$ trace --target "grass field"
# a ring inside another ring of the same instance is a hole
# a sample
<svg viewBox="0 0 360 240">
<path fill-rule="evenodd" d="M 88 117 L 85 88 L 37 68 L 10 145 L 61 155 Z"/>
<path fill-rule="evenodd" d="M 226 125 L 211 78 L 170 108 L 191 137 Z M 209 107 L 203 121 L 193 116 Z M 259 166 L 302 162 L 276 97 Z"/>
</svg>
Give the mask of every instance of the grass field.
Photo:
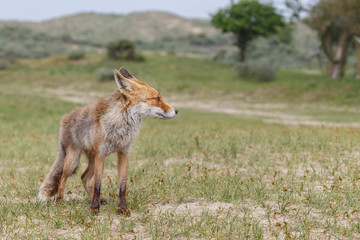
<svg viewBox="0 0 360 240">
<path fill-rule="evenodd" d="M 303 71 L 281 70 L 275 83 L 254 83 L 239 80 L 231 66 L 217 64 L 209 60 L 149 55 L 145 63 L 111 62 L 100 56 L 91 56 L 76 62 L 67 61 L 65 57 L 17 62 L 11 69 L 0 71 L 0 239 L 60 238 L 105 239 L 286 239 L 360 239 L 360 129 L 356 124 L 360 116 L 360 83 L 349 77 L 339 81 L 327 79 L 318 74 L 309 74 Z M 87 167 L 84 157 L 78 173 L 68 181 L 65 200 L 58 204 L 37 202 L 36 196 L 40 184 L 55 158 L 57 149 L 57 137 L 60 117 L 81 103 L 92 102 L 98 96 L 109 95 L 116 87 L 112 81 L 101 83 L 96 80 L 96 69 L 101 67 L 116 68 L 124 65 L 137 77 L 155 86 L 171 104 L 182 106 L 177 117 L 168 121 L 146 119 L 130 154 L 129 169 L 128 202 L 132 215 L 128 217 L 116 215 L 117 169 L 115 156 L 109 157 L 106 162 L 102 191 L 102 195 L 108 202 L 97 216 L 89 212 L 89 200 L 81 184 L 80 175 Z"/>
</svg>

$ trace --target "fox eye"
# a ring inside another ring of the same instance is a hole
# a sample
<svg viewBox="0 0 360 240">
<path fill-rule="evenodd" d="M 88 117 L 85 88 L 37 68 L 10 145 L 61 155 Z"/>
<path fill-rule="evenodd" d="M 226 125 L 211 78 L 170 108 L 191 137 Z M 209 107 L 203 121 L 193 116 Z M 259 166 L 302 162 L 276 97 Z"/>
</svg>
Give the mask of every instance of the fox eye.
<svg viewBox="0 0 360 240">
<path fill-rule="evenodd" d="M 158 97 L 154 98 L 159 102 L 161 102 L 160 98 Z"/>
</svg>

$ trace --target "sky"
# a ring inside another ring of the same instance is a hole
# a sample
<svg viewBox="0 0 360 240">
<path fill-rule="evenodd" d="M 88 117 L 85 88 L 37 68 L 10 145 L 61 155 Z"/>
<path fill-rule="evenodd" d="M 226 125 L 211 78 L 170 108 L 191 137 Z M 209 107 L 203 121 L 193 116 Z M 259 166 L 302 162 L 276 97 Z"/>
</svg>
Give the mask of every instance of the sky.
<svg viewBox="0 0 360 240">
<path fill-rule="evenodd" d="M 190 18 L 210 18 L 210 13 L 214 13 L 221 8 L 223 8 L 230 5 L 231 0 L 130 0 L 126 1 L 122 0 L 60 0 L 56 1 L 48 0 L 0 0 L 0 20 L 40 21 L 52 19 L 52 18 L 84 12 L 111 13 L 122 14 L 126 14 L 134 12 L 156 10 L 171 12 L 183 17 Z M 276 6 L 281 7 L 283 0 L 273 0 Z M 302 0 L 309 2 L 310 0 Z"/>
</svg>

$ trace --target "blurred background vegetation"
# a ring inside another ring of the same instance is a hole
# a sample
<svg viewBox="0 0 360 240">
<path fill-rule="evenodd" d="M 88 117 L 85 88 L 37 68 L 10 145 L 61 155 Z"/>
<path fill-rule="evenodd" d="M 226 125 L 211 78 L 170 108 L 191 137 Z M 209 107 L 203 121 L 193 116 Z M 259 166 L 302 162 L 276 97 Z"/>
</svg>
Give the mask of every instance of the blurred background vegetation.
<svg viewBox="0 0 360 240">
<path fill-rule="evenodd" d="M 354 77 L 359 76 L 360 68 L 360 19 L 360 1 L 345 0 L 341 1 L 326 0 L 314 1 L 312 6 L 304 6 L 301 0 L 284 0 L 287 7 L 286 11 L 280 11 L 267 1 L 242 0 L 233 2 L 217 12 L 211 14 L 211 19 L 186 19 L 170 13 L 152 11 L 133 13 L 127 15 L 84 13 L 37 22 L 0 21 L 0 69 L 9 68 L 16 59 L 27 58 L 40 58 L 67 53 L 69 59 L 75 60 L 83 58 L 87 53 L 99 53 L 108 52 L 108 57 L 115 59 L 123 58 L 136 61 L 145 61 L 142 52 L 157 52 L 164 55 L 177 55 L 201 58 L 208 58 L 223 64 L 230 64 L 235 66 L 241 78 L 265 82 L 274 80 L 277 70 L 281 68 L 307 68 L 316 69 L 333 78 L 341 78 L 346 74 Z M 116 46 L 121 42 L 133 49 L 125 53 L 116 53 Z"/>
</svg>

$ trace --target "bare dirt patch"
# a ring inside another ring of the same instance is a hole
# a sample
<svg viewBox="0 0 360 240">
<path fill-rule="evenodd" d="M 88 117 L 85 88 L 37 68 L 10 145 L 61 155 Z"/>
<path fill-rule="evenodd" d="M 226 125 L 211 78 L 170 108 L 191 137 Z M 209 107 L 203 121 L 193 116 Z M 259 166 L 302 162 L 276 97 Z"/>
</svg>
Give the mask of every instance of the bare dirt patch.
<svg viewBox="0 0 360 240">
<path fill-rule="evenodd" d="M 153 213 L 156 215 L 167 212 L 171 212 L 177 214 L 188 214 L 192 216 L 198 216 L 206 212 L 212 214 L 214 214 L 218 212 L 226 212 L 234 209 L 234 204 L 221 202 L 210 203 L 203 201 L 196 201 L 198 202 L 184 203 L 179 204 L 181 205 L 167 204 L 156 204 Z"/>
<path fill-rule="evenodd" d="M 54 89 L 47 88 L 41 90 L 49 94 L 56 96 L 60 99 L 66 101 L 74 103 L 83 104 L 87 104 L 96 102 L 96 100 L 100 97 L 105 95 L 105 94 L 97 92 L 82 92 L 71 90 L 72 89 L 60 88 Z"/>
<path fill-rule="evenodd" d="M 278 111 L 265 111 L 250 109 L 244 109 L 243 107 L 257 108 L 262 107 L 266 109 L 273 109 L 284 108 L 284 105 L 276 105 L 274 106 L 270 104 L 265 105 L 261 105 L 255 104 L 254 105 L 246 104 L 245 105 L 239 104 L 236 109 L 235 107 L 219 105 L 218 103 L 214 102 L 192 101 L 185 102 L 176 102 L 173 104 L 179 107 L 195 109 L 203 110 L 218 113 L 222 113 L 240 116 L 245 117 L 257 117 L 264 118 L 263 121 L 267 123 L 273 123 L 287 125 L 298 125 L 315 126 L 338 127 L 360 127 L 360 123 L 356 122 L 340 123 L 336 122 L 320 121 L 314 120 L 312 116 L 300 115 L 288 114 Z"/>
<path fill-rule="evenodd" d="M 238 204 L 219 202 L 210 203 L 203 200 L 198 199 L 194 202 L 188 203 L 182 203 L 178 205 L 174 204 L 156 204 L 152 206 L 154 217 L 159 217 L 164 214 L 169 214 L 183 216 L 189 216 L 196 221 L 203 214 L 210 214 L 217 217 L 219 219 L 225 217 L 238 220 L 235 221 L 246 222 L 248 226 L 257 225 L 262 231 L 264 239 L 285 239 L 289 237 L 299 237 L 302 233 L 301 229 L 294 228 L 299 211 L 305 209 L 308 216 L 308 221 L 325 223 L 327 221 L 333 221 L 329 218 L 324 218 L 318 210 L 311 208 L 307 209 L 305 206 L 289 205 L 286 213 L 281 212 L 278 202 L 266 202 L 262 207 L 253 203 L 246 203 Z M 331 239 L 331 233 L 323 227 L 320 227 L 309 229 L 309 234 L 312 239 Z M 340 217 L 336 220 L 349 227 L 349 221 Z"/>
<path fill-rule="evenodd" d="M 315 120 L 312 116 L 304 115 L 297 115 L 282 112 L 288 108 L 288 105 L 279 103 L 275 104 L 262 104 L 256 103 L 252 104 L 248 103 L 221 102 L 221 104 L 217 101 L 194 100 L 184 101 L 176 101 L 176 98 L 169 98 L 172 99 L 171 103 L 179 108 L 188 108 L 218 113 L 222 113 L 244 117 L 251 118 L 256 117 L 261 118 L 264 122 L 273 124 L 294 125 L 318 126 L 335 127 L 360 127 L 360 122 L 349 122 L 345 123 Z M 41 89 L 41 91 L 58 97 L 59 99 L 73 103 L 84 104 L 94 103 L 99 97 L 107 95 L 105 93 L 95 92 L 81 92 L 63 88 L 53 89 L 47 88 L 45 89 Z M 358 112 L 360 109 L 349 109 L 337 107 L 329 107 L 328 110 Z M 327 109 L 327 107 L 322 106 L 321 109 Z"/>
</svg>

